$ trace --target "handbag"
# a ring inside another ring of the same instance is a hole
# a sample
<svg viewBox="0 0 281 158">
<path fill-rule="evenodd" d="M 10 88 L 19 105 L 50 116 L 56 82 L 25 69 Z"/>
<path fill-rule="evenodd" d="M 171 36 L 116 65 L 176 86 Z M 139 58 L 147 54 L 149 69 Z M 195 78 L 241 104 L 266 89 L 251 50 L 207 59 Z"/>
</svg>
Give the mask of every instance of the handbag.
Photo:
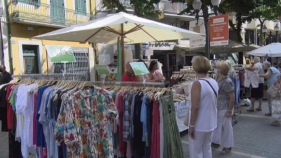
<svg viewBox="0 0 281 158">
<path fill-rule="evenodd" d="M 267 90 L 267 94 L 273 98 L 276 98 L 280 96 L 278 96 L 279 92 L 279 88 L 276 87 L 276 86 L 272 86 Z"/>
<path fill-rule="evenodd" d="M 186 115 L 184 119 L 184 124 L 185 126 L 189 126 L 189 110 L 188 110 Z"/>
</svg>

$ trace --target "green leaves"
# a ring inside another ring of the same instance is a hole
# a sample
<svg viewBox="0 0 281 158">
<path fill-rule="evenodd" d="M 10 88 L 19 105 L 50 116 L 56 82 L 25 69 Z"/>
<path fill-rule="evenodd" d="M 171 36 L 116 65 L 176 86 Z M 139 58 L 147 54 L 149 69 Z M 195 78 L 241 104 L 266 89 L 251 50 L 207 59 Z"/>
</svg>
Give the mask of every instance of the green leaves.
<svg viewBox="0 0 281 158">
<path fill-rule="evenodd" d="M 161 12 L 155 8 L 154 4 L 157 4 L 161 1 L 159 0 L 131 0 L 130 3 L 130 5 L 134 8 L 135 12 L 135 16 L 136 15 L 143 17 L 156 17 L 161 14 Z M 105 7 L 110 10 L 116 10 L 116 12 L 118 12 L 122 11 L 127 12 L 127 10 L 126 6 L 123 5 L 126 5 L 119 2 L 121 1 L 117 0 L 103 0 L 103 7 Z"/>
<path fill-rule="evenodd" d="M 255 8 L 251 10 L 250 14 L 249 12 L 249 17 L 254 18 L 256 18 L 260 20 L 260 22 L 264 22 L 266 20 L 275 20 L 279 18 L 280 15 L 281 17 L 281 8 L 280 3 L 281 5 L 281 0 L 256 0 L 255 3 Z"/>
</svg>

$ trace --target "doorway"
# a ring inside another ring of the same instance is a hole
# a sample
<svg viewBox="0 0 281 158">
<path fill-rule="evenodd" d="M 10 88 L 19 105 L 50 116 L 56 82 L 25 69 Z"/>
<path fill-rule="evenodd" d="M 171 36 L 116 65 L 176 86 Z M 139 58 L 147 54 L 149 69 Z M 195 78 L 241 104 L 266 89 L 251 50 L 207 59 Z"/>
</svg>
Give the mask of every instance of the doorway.
<svg viewBox="0 0 281 158">
<path fill-rule="evenodd" d="M 37 45 L 22 45 L 23 65 L 23 70 L 24 74 L 38 74 L 39 72 L 39 61 L 38 63 L 39 56 L 38 58 L 39 50 L 39 46 Z"/>
</svg>

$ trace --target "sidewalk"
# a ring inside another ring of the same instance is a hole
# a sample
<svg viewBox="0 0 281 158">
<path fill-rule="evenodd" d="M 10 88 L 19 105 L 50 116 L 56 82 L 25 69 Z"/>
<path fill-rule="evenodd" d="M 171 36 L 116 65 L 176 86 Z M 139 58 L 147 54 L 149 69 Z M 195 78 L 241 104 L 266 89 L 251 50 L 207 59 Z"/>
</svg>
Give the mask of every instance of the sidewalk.
<svg viewBox="0 0 281 158">
<path fill-rule="evenodd" d="M 226 155 L 219 154 L 221 149 L 213 149 L 213 158 L 273 158 L 281 158 L 281 127 L 275 127 L 271 126 L 271 117 L 263 115 L 268 112 L 267 101 L 264 101 L 262 106 L 263 110 L 262 112 L 250 112 L 245 111 L 250 107 L 242 107 L 242 115 L 238 114 L 239 123 L 233 126 L 234 130 L 234 140 L 235 146 L 230 154 Z M 189 158 L 188 140 L 188 136 L 187 132 L 181 134 L 182 136 L 182 141 L 184 152 L 184 157 Z M 259 105 L 256 101 L 256 107 Z"/>
</svg>

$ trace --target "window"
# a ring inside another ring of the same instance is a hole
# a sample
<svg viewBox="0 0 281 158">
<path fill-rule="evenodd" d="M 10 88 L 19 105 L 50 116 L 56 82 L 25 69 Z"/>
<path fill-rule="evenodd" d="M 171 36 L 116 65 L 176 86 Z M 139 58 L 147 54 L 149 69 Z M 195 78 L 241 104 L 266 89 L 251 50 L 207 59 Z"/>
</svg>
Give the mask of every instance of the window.
<svg viewBox="0 0 281 158">
<path fill-rule="evenodd" d="M 86 50 L 82 48 L 84 50 L 80 50 L 80 48 L 73 48 L 74 54 L 76 61 L 77 62 L 72 62 L 64 64 L 62 63 L 54 63 L 54 73 L 62 73 L 62 71 L 66 71 L 66 73 L 81 73 L 86 74 L 86 76 L 82 78 L 79 78 L 80 77 L 82 76 L 77 76 L 78 78 L 75 78 L 76 80 L 87 81 L 90 79 L 90 73 L 89 75 L 90 70 L 89 63 L 89 57 L 88 59 L 89 53 L 87 48 Z M 73 80 L 73 77 L 69 77 L 71 78 L 65 78 L 68 80 Z"/>
<path fill-rule="evenodd" d="M 39 6 L 41 0 L 13 0 L 17 3 L 18 2 L 29 4 L 32 5 Z"/>
<path fill-rule="evenodd" d="M 255 44 L 255 31 L 253 30 L 246 30 L 245 37 L 245 43 L 249 45 L 250 44 Z"/>
<path fill-rule="evenodd" d="M 87 11 L 86 10 L 86 0 L 75 0 L 75 11 L 78 15 L 79 14 L 85 15 Z"/>
</svg>

